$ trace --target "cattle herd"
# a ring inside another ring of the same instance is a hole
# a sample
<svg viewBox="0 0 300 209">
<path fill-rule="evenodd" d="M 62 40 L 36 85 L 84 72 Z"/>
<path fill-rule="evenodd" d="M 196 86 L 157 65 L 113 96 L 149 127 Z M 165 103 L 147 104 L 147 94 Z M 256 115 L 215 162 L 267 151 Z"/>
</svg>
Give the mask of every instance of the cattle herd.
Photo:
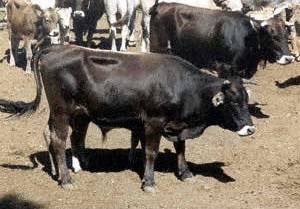
<svg viewBox="0 0 300 209">
<path fill-rule="evenodd" d="M 26 73 L 33 71 L 36 83 L 36 98 L 31 102 L 17 102 L 0 99 L 0 111 L 8 113 L 12 116 L 21 116 L 35 112 L 39 106 L 43 85 L 50 110 L 48 125 L 44 133 L 48 148 L 52 173 L 64 188 L 72 188 L 72 181 L 67 166 L 65 152 L 69 126 L 71 129 L 72 164 L 74 172 L 79 172 L 86 161 L 84 154 L 84 142 L 89 123 L 93 121 L 100 129 L 104 135 L 113 128 L 128 128 L 131 132 L 131 149 L 129 159 L 134 159 L 133 154 L 139 142 L 142 146 L 145 163 L 142 187 L 143 191 L 154 192 L 154 165 L 162 135 L 173 143 L 177 156 L 178 176 L 182 181 L 193 177 L 185 158 L 185 140 L 199 137 L 208 126 L 216 125 L 235 132 L 241 136 L 248 136 L 256 131 L 251 119 L 248 107 L 248 94 L 244 85 L 250 82 L 260 63 L 277 63 L 283 65 L 299 60 L 298 37 L 300 30 L 300 2 L 291 0 L 280 1 L 236 0 L 113 0 L 60 0 L 55 1 L 27 0 L 8 0 L 6 4 L 10 54 L 10 65 L 16 65 L 19 42 L 23 40 L 26 51 Z M 111 50 L 90 49 L 97 22 L 106 13 L 110 29 Z M 142 28 L 141 53 L 127 53 L 127 44 L 132 44 L 136 41 L 134 36 L 136 13 L 139 9 L 142 15 L 141 24 Z M 121 27 L 121 52 L 117 52 L 116 37 L 118 27 Z M 70 25 L 74 31 L 76 46 L 70 43 Z M 85 33 L 87 33 L 86 44 L 87 48 L 83 47 Z"/>
</svg>

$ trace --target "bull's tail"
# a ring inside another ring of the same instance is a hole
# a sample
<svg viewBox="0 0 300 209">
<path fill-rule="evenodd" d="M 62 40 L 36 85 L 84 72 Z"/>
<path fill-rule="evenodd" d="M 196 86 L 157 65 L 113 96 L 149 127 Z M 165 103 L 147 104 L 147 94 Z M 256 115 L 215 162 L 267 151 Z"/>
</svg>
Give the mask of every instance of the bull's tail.
<svg viewBox="0 0 300 209">
<path fill-rule="evenodd" d="M 36 85 L 36 95 L 34 100 L 30 102 L 16 101 L 12 101 L 8 100 L 0 99 L 0 112 L 3 112 L 11 114 L 7 117 L 17 117 L 25 115 L 29 115 L 35 112 L 39 106 L 41 100 L 42 88 L 42 82 L 40 72 L 38 66 L 39 59 L 41 55 L 41 53 L 37 53 L 34 58 L 34 74 Z"/>
</svg>

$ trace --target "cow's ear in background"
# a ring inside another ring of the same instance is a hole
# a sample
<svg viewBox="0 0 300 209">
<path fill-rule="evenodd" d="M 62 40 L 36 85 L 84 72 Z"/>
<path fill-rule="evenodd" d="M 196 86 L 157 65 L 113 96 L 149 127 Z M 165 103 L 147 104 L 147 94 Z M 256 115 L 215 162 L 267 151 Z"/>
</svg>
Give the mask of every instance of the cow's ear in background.
<svg viewBox="0 0 300 209">
<path fill-rule="evenodd" d="M 224 103 L 224 97 L 225 97 L 223 92 L 218 92 L 217 95 L 216 93 L 212 99 L 212 104 L 216 107 L 217 107 L 222 104 Z"/>
</svg>

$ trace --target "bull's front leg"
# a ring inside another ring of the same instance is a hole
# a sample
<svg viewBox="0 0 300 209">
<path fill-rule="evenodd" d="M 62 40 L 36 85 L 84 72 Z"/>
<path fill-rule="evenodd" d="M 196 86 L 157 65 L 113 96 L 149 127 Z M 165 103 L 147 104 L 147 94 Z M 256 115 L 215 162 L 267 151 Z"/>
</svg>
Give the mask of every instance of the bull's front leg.
<svg viewBox="0 0 300 209">
<path fill-rule="evenodd" d="M 177 156 L 178 168 L 178 175 L 180 179 L 180 180 L 184 181 L 189 179 L 193 177 L 193 175 L 189 169 L 188 165 L 185 158 L 185 141 L 177 141 L 179 142 L 174 142 L 174 147 L 176 151 Z"/>
<path fill-rule="evenodd" d="M 154 164 L 158 154 L 160 141 L 161 137 L 160 131 L 155 128 L 151 126 L 146 126 L 145 131 L 145 167 L 144 176 L 142 182 L 142 189 L 146 192 L 152 193 L 156 191 L 154 187 L 155 183 L 154 178 Z"/>
</svg>

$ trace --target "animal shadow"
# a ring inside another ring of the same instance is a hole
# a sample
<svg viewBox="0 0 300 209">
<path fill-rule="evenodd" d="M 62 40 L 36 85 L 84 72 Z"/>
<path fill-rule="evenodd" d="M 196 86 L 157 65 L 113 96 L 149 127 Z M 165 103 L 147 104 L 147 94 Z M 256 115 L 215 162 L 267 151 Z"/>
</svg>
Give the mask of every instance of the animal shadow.
<svg viewBox="0 0 300 209">
<path fill-rule="evenodd" d="M 88 163 L 83 169 L 92 173 L 106 172 L 107 173 L 124 171 L 125 170 L 131 170 L 136 173 L 142 180 L 144 169 L 144 160 L 143 162 L 144 157 L 143 153 L 141 149 L 136 149 L 135 159 L 135 163 L 132 165 L 130 164 L 128 159 L 129 153 L 129 149 L 86 149 L 85 153 L 87 158 Z M 220 182 L 225 183 L 235 181 L 235 179 L 227 175 L 222 168 L 225 164 L 222 162 L 215 162 L 202 164 L 198 164 L 190 162 L 188 162 L 189 167 L 191 171 L 194 175 L 200 175 L 214 178 Z M 50 164 L 48 152 L 42 151 L 43 152 L 38 152 L 31 155 L 29 157 L 32 163 L 32 166 L 22 165 L 4 164 L 0 165 L 1 166 L 9 169 L 28 170 L 34 169 L 41 165 L 43 166 L 42 170 L 48 174 L 51 178 L 55 179 L 58 178 L 51 175 Z M 177 165 L 176 154 L 167 149 L 166 148 L 163 152 L 159 152 L 158 156 L 155 163 L 155 171 L 165 173 L 172 173 L 177 176 Z M 69 149 L 66 151 L 67 163 L 68 168 L 71 168 L 71 150 Z"/>
<path fill-rule="evenodd" d="M 270 116 L 262 112 L 262 111 L 261 107 L 258 106 L 265 106 L 265 104 L 261 104 L 256 102 L 254 104 L 250 104 L 248 105 L 250 114 L 254 117 L 261 119 L 262 118 L 269 118 Z"/>
<path fill-rule="evenodd" d="M 279 88 L 286 88 L 290 86 L 300 85 L 300 76 L 296 76 L 298 77 L 294 77 L 287 79 L 288 80 L 282 82 L 276 81 L 275 80 L 275 85 Z"/>
<path fill-rule="evenodd" d="M 15 194 L 6 194 L 0 198 L 0 209 L 14 209 L 18 208 L 27 209 L 40 209 L 45 208 L 44 206 L 29 200 L 27 200 Z"/>
<path fill-rule="evenodd" d="M 128 159 L 129 153 L 129 149 L 86 149 L 86 155 L 88 163 L 83 169 L 90 172 L 94 173 L 104 172 L 108 173 L 113 172 L 119 172 L 125 170 L 131 170 L 135 172 L 142 180 L 144 169 L 144 155 L 141 149 L 137 149 L 135 155 L 135 161 L 133 165 L 130 164 Z M 226 174 L 222 168 L 225 164 L 221 162 L 215 162 L 203 164 L 197 164 L 188 162 L 191 172 L 195 175 L 200 175 L 208 177 L 212 177 L 223 183 L 235 181 L 234 179 Z M 163 152 L 159 152 L 158 156 L 155 163 L 155 171 L 165 173 L 172 173 L 177 176 L 177 161 L 176 154 L 171 152 L 169 149 L 165 149 Z M 41 164 L 45 167 L 42 169 L 50 175 L 50 165 L 47 152 L 40 152 L 31 156 L 31 160 L 34 160 L 33 165 Z M 70 169 L 71 167 L 71 151 L 69 148 L 66 153 L 67 159 L 67 164 Z"/>
</svg>

